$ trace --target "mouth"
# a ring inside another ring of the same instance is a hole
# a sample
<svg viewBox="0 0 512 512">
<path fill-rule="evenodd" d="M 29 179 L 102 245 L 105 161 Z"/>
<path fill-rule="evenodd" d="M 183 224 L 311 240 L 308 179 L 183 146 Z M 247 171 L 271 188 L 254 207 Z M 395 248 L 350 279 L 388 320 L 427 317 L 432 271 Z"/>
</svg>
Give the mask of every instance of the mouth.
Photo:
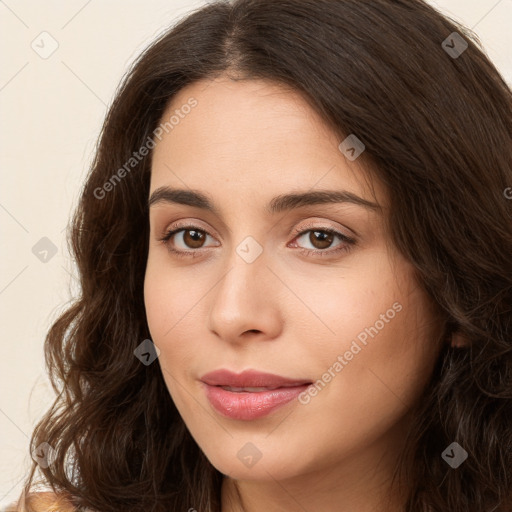
<svg viewBox="0 0 512 512">
<path fill-rule="evenodd" d="M 286 387 L 294 387 L 292 386 L 287 386 L 277 387 L 279 386 L 271 387 L 242 387 L 222 386 L 218 386 L 227 391 L 236 392 L 238 393 L 243 392 L 254 392 L 271 391 L 275 389 L 280 389 Z"/>
<path fill-rule="evenodd" d="M 304 379 L 294 379 L 270 373 L 253 370 L 246 370 L 240 373 L 236 373 L 230 370 L 224 369 L 220 369 L 208 373 L 202 376 L 200 380 L 205 383 L 212 386 L 218 386 L 229 387 L 234 389 L 261 390 L 271 390 L 279 388 L 297 386 L 311 383 L 311 381 Z"/>
<path fill-rule="evenodd" d="M 253 420 L 267 415 L 297 398 L 312 382 L 308 380 L 287 378 L 278 375 L 250 370 L 237 374 L 228 370 L 218 370 L 207 374 L 200 379 L 205 390 L 207 398 L 215 411 L 228 418 L 238 420 Z"/>
</svg>

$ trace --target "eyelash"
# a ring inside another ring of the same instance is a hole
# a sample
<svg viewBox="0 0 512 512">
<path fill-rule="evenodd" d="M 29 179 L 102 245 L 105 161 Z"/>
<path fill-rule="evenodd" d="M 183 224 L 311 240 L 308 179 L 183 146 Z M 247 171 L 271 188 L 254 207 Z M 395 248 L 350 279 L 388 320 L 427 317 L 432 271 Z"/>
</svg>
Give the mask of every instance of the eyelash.
<svg viewBox="0 0 512 512">
<path fill-rule="evenodd" d="M 345 235 L 331 228 L 322 228 L 310 226 L 306 226 L 306 228 L 294 235 L 294 240 L 311 231 L 316 231 L 333 235 L 339 237 L 343 243 L 333 250 L 325 249 L 326 250 L 298 248 L 298 250 L 301 254 L 318 256 L 323 257 L 350 251 L 355 244 L 356 246 L 356 240 Z M 179 257 L 195 257 L 199 251 L 198 249 L 186 251 L 187 250 L 177 250 L 171 247 L 169 243 L 172 236 L 182 231 L 192 230 L 200 232 L 212 237 L 208 232 L 193 225 L 185 225 L 183 226 L 172 226 L 170 230 L 166 232 L 162 238 L 158 238 L 158 241 L 162 243 L 166 246 L 168 251 Z"/>
</svg>

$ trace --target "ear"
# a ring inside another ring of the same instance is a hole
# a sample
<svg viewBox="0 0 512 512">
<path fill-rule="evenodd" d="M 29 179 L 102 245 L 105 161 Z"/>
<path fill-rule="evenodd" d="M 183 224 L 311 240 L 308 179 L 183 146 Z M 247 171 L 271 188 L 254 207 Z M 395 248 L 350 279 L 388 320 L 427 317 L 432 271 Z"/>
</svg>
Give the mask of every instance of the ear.
<svg viewBox="0 0 512 512">
<path fill-rule="evenodd" d="M 454 332 L 451 336 L 451 344 L 450 342 L 451 347 L 464 348 L 468 347 L 469 345 L 468 341 L 465 336 L 458 332 Z"/>
</svg>

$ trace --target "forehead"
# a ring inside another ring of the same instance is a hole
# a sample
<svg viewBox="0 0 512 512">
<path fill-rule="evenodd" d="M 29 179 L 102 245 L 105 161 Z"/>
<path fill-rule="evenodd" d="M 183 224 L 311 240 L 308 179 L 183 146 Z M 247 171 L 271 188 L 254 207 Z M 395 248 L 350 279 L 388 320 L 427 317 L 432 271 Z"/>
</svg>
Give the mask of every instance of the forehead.
<svg viewBox="0 0 512 512">
<path fill-rule="evenodd" d="M 299 92 L 272 82 L 261 80 L 232 80 L 226 76 L 215 79 L 196 82 L 182 89 L 171 101 L 161 119 L 161 126 L 167 126 L 153 153 L 150 193 L 159 187 L 169 185 L 199 189 L 215 189 L 230 184 L 257 192 L 271 189 L 277 194 L 305 188 L 341 188 L 370 199 L 370 182 L 368 172 L 356 161 L 349 162 L 338 148 L 342 138 L 330 129 Z M 384 202 L 384 191 L 376 186 L 371 179 L 379 204 Z"/>
</svg>

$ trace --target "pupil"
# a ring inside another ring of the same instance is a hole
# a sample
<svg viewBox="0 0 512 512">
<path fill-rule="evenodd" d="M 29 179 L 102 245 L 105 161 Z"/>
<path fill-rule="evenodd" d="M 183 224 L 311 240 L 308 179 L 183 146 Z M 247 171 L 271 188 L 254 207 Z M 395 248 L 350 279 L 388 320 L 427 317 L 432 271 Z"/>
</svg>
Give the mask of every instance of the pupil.
<svg viewBox="0 0 512 512">
<path fill-rule="evenodd" d="M 193 248 L 197 248 L 201 246 L 202 242 L 203 236 L 200 231 L 196 230 L 187 230 L 188 236 L 186 233 L 185 238 L 189 239 L 185 242 Z"/>
<path fill-rule="evenodd" d="M 311 241 L 313 245 L 320 244 L 320 248 L 327 248 L 332 242 L 333 235 L 330 233 L 319 231 L 313 231 L 311 237 Z M 319 237 L 317 238 L 314 237 Z"/>
</svg>

